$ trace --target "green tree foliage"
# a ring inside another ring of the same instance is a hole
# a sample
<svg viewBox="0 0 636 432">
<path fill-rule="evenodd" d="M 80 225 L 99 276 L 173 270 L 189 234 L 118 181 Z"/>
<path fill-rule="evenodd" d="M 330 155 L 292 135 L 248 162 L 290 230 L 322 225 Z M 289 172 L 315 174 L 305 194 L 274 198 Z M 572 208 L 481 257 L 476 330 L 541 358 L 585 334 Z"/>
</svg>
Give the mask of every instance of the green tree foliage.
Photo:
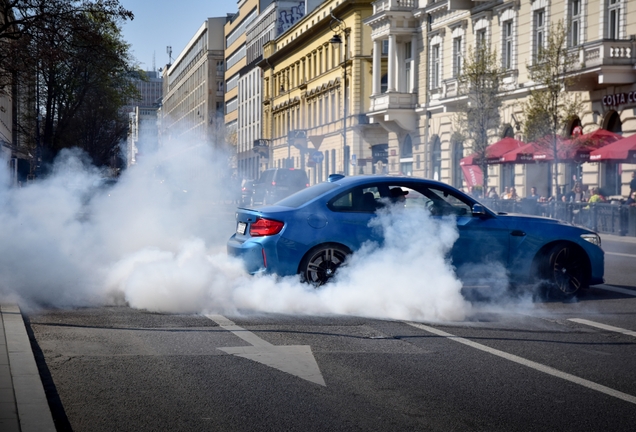
<svg viewBox="0 0 636 432">
<path fill-rule="evenodd" d="M 127 117 L 121 109 L 136 92 L 128 76 L 133 61 L 129 53 L 129 47 L 122 39 L 120 26 L 125 20 L 133 18 L 132 14 L 120 6 L 117 0 L 0 0 L 0 11 L 6 22 L 0 28 L 0 43 L 10 48 L 10 55 L 6 55 L 6 68 L 12 72 L 15 84 L 20 88 L 22 115 L 19 120 L 22 139 L 42 154 L 45 163 L 55 156 L 62 148 L 79 147 L 87 151 L 97 165 L 106 164 L 126 133 Z"/>
<path fill-rule="evenodd" d="M 581 109 L 581 103 L 577 95 L 565 90 L 574 84 L 574 79 L 571 74 L 576 64 L 576 52 L 567 49 L 567 30 L 564 21 L 560 20 L 551 25 L 546 37 L 545 45 L 539 48 L 533 65 L 528 66 L 531 78 L 535 85 L 531 91 L 528 100 L 522 105 L 524 116 L 524 134 L 527 141 L 536 143 L 544 147 L 554 154 L 553 175 L 553 193 L 556 197 L 559 189 L 558 180 L 559 150 L 562 144 L 563 132 L 568 121 L 572 119 Z"/>
<path fill-rule="evenodd" d="M 484 174 L 483 190 L 487 190 L 488 176 L 486 151 L 489 144 L 489 138 L 499 129 L 501 122 L 502 90 L 500 81 L 503 71 L 499 64 L 496 51 L 490 49 L 489 44 L 478 44 L 475 50 L 469 49 L 460 73 L 458 76 L 459 92 L 463 97 L 458 109 L 456 124 L 457 133 L 465 137 Z"/>
</svg>

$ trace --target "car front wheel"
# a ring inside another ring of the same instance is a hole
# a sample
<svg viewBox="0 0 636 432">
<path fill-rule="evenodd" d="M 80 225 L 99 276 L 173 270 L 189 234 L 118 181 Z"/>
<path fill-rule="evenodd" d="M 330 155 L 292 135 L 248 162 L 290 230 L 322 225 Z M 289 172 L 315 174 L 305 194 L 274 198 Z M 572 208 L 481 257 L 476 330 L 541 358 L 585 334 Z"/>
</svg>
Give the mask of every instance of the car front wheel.
<svg viewBox="0 0 636 432">
<path fill-rule="evenodd" d="M 304 258 L 301 264 L 300 271 L 303 280 L 317 287 L 325 284 L 330 280 L 341 265 L 345 262 L 346 258 L 349 254 L 348 250 L 341 246 L 336 244 L 325 244 L 309 252 Z"/>
<path fill-rule="evenodd" d="M 544 278 L 549 282 L 551 290 L 558 295 L 569 298 L 581 292 L 589 287 L 589 278 L 585 255 L 580 250 L 570 245 L 564 244 L 558 244 L 553 246 L 545 257 Z"/>
</svg>

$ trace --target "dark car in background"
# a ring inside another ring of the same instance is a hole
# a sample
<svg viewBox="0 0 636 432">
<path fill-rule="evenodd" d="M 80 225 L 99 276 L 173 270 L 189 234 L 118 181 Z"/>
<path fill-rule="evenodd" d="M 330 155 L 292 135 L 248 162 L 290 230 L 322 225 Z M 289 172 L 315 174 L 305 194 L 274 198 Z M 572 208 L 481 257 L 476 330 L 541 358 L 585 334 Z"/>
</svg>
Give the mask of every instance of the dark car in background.
<svg viewBox="0 0 636 432">
<path fill-rule="evenodd" d="M 252 194 L 253 196 L 254 185 L 255 179 L 242 179 L 240 187 L 240 198 L 239 205 L 243 206 L 251 204 Z"/>
<path fill-rule="evenodd" d="M 267 205 L 278 201 L 309 186 L 309 181 L 306 173 L 303 169 L 285 168 L 266 169 L 261 175 L 258 180 L 253 183 L 253 192 L 250 203 L 252 206 L 259 205 Z"/>
<path fill-rule="evenodd" d="M 400 202 L 407 211 L 425 210 L 433 217 L 455 216 L 459 236 L 449 256 L 455 269 L 481 263 L 500 262 L 508 271 L 512 282 L 544 281 L 558 293 L 567 296 L 575 295 L 591 285 L 603 283 L 604 269 L 604 254 L 599 236 L 593 231 L 553 219 L 494 212 L 471 197 L 444 183 L 411 177 L 383 176 L 365 176 L 341 177 L 305 189 L 274 204 L 254 209 L 238 209 L 236 216 L 236 231 L 227 244 L 228 254 L 244 259 L 247 271 L 251 273 L 264 272 L 284 276 L 298 274 L 306 281 L 317 286 L 326 283 L 348 256 L 358 250 L 366 240 L 376 240 L 377 234 L 369 223 L 376 215 L 377 209 L 390 203 Z"/>
</svg>

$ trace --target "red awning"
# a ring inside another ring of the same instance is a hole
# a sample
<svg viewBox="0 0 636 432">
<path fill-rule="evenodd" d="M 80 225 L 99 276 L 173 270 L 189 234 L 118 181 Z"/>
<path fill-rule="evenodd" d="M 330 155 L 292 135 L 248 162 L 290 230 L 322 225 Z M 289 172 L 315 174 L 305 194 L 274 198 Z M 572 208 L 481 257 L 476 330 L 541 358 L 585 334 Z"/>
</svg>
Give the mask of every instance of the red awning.
<svg viewBox="0 0 636 432">
<path fill-rule="evenodd" d="M 486 148 L 486 163 L 498 163 L 500 158 L 506 153 L 526 145 L 524 142 L 508 137 L 507 137 L 491 145 Z M 479 155 L 473 154 L 460 160 L 460 166 L 473 165 L 479 165 Z"/>
<path fill-rule="evenodd" d="M 514 150 L 508 152 L 502 155 L 499 159 L 499 163 L 527 163 L 534 162 L 533 156 L 538 147 L 533 143 L 528 143 Z"/>
<path fill-rule="evenodd" d="M 559 162 L 571 162 L 582 163 L 590 160 L 590 153 L 595 150 L 618 140 L 621 136 L 612 132 L 602 129 L 576 137 L 572 139 L 565 139 L 558 137 L 557 149 Z M 541 161 L 550 161 L 554 160 L 554 153 L 550 142 L 550 138 L 546 137 L 538 142 L 538 149 L 534 154 L 534 160 Z"/>
<path fill-rule="evenodd" d="M 590 153 L 590 161 L 598 162 L 601 161 L 608 161 L 628 163 L 636 163 L 636 134 L 619 140 L 595 150 Z"/>
<path fill-rule="evenodd" d="M 481 168 L 476 165 L 461 165 L 462 170 L 464 174 L 464 177 L 468 187 L 479 186 L 483 184 L 483 172 Z"/>
</svg>

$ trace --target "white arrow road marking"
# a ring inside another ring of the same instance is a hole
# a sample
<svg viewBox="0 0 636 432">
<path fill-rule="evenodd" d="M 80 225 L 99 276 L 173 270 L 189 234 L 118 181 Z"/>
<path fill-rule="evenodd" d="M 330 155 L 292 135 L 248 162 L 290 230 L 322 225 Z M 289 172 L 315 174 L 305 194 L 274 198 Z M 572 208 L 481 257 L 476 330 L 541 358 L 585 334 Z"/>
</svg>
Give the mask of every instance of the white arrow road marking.
<svg viewBox="0 0 636 432">
<path fill-rule="evenodd" d="M 276 346 L 260 338 L 254 334 L 240 327 L 222 315 L 204 315 L 218 324 L 222 328 L 231 332 L 253 346 L 217 348 L 227 353 L 258 362 L 309 381 L 327 387 L 309 345 L 298 346 Z"/>
<path fill-rule="evenodd" d="M 600 323 L 584 319 L 574 318 L 569 319 L 569 321 L 594 327 L 606 330 L 620 333 L 631 336 L 636 337 L 636 332 Z"/>
<path fill-rule="evenodd" d="M 636 405 L 636 397 L 605 386 L 576 376 L 536 362 L 511 354 L 471 341 L 471 340 L 456 336 L 438 329 L 417 323 L 409 322 L 404 322 L 407 324 L 422 330 L 438 335 L 474 348 L 500 357 L 539 371 L 580 385 L 585 387 L 617 398 Z"/>
</svg>

